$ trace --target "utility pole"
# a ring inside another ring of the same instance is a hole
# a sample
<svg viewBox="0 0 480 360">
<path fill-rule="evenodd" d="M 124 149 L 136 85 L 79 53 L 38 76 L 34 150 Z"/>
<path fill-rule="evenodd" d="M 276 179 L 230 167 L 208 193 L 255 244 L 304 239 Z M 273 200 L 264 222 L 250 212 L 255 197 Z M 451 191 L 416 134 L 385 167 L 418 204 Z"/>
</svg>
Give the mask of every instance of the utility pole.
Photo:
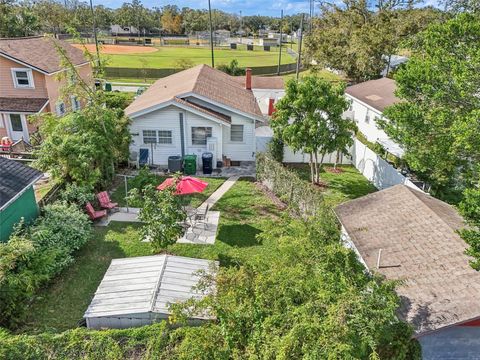
<svg viewBox="0 0 480 360">
<path fill-rule="evenodd" d="M 214 53 L 213 34 L 212 13 L 211 12 L 211 0 L 208 0 L 209 17 L 210 29 L 210 38 L 211 56 L 211 65 L 213 69 L 214 67 Z"/>
<path fill-rule="evenodd" d="M 279 57 L 277 71 L 277 75 L 280 75 L 281 65 L 282 47 L 282 39 L 283 35 L 282 31 L 283 21 L 283 10 L 281 10 L 280 30 L 280 37 L 279 42 L 280 40 Z"/>
<path fill-rule="evenodd" d="M 93 5 L 93 0 L 90 0 L 90 7 L 92 18 L 92 22 L 94 39 L 96 48 L 97 62 L 97 69 L 100 65 L 100 58 L 98 42 L 97 34 L 96 23 L 95 15 Z"/>
<path fill-rule="evenodd" d="M 300 25 L 299 45 L 298 50 L 297 58 L 296 71 L 296 79 L 298 82 L 299 78 L 299 74 L 301 62 L 302 41 L 303 35 L 303 30 L 304 14 L 302 14 Z"/>
</svg>

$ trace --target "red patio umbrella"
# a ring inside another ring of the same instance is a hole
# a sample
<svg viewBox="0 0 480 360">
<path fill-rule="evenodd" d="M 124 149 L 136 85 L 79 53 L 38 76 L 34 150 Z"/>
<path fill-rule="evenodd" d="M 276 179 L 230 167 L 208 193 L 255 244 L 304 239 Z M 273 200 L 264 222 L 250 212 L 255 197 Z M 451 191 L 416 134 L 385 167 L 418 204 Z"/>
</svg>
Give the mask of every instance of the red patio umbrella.
<svg viewBox="0 0 480 360">
<path fill-rule="evenodd" d="M 177 182 L 175 195 L 185 195 L 189 194 L 202 192 L 207 187 L 208 183 L 193 177 L 187 176 L 183 177 Z M 155 189 L 159 190 L 163 190 L 169 187 L 174 185 L 176 179 L 172 178 L 168 178 Z"/>
</svg>

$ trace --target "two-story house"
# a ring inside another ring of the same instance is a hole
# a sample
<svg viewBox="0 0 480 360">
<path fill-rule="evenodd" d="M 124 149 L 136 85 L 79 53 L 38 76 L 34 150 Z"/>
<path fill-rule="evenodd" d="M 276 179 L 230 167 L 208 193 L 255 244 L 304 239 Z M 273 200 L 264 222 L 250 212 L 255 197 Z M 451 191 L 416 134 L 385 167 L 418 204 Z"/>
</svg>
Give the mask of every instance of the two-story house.
<svg viewBox="0 0 480 360">
<path fill-rule="evenodd" d="M 394 80 L 385 77 L 376 80 L 372 80 L 347 87 L 345 92 L 346 96 L 351 102 L 350 108 L 345 112 L 344 116 L 352 119 L 356 122 L 358 129 L 365 137 L 368 141 L 381 144 L 386 150 L 396 156 L 400 157 L 403 155 L 403 151 L 399 145 L 392 141 L 386 133 L 378 127 L 377 119 L 384 119 L 383 110 L 401 100 L 395 96 L 396 85 Z"/>
<path fill-rule="evenodd" d="M 63 71 L 67 71 L 62 65 L 61 57 L 57 46 L 61 47 L 82 78 L 88 82 L 93 84 L 92 70 L 90 64 L 84 56 L 83 51 L 72 46 L 66 42 L 43 36 L 16 38 L 6 38 L 0 39 L 0 138 L 7 136 L 14 141 L 21 139 L 29 141 L 31 134 L 38 129 L 28 122 L 28 116 L 44 112 L 53 112 L 60 116 L 70 110 L 78 110 L 81 106 L 81 102 L 76 97 L 72 96 L 68 99 L 63 98 L 60 93 L 60 89 L 64 80 L 60 81 L 56 75 Z"/>
</svg>

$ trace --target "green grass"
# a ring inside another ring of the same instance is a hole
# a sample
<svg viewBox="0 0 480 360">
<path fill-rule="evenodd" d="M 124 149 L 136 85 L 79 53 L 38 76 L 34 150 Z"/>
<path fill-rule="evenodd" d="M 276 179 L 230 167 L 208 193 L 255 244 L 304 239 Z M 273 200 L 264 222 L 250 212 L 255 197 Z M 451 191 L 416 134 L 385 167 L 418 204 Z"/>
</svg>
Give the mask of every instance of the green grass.
<svg viewBox="0 0 480 360">
<path fill-rule="evenodd" d="M 109 78 L 108 77 L 107 82 L 118 83 L 124 83 L 141 84 L 147 86 L 155 82 L 158 79 L 146 79 L 146 81 L 145 83 L 145 79 L 135 78 Z"/>
<path fill-rule="evenodd" d="M 301 71 L 299 75 L 300 79 L 304 76 L 312 75 L 314 74 L 328 81 L 335 82 L 344 81 L 344 78 L 327 70 L 323 69 L 319 70 L 306 69 L 308 70 Z M 283 75 L 283 77 L 284 81 L 285 81 L 296 78 L 296 74 L 292 72 L 292 74 Z"/>
<path fill-rule="evenodd" d="M 108 60 L 107 66 L 114 67 L 143 68 L 176 68 L 179 60 L 187 60 L 191 61 L 193 65 L 204 64 L 211 64 L 211 54 L 209 48 L 175 47 L 158 47 L 158 51 L 150 53 L 117 55 L 104 55 Z M 261 50 L 249 51 L 241 49 L 234 50 L 217 48 L 214 51 L 216 65 L 227 64 L 233 59 L 237 59 L 240 67 L 276 65 L 278 62 L 278 49 L 273 49 L 269 52 Z M 295 59 L 286 53 L 286 49 L 283 47 L 282 56 L 282 64 L 294 63 Z"/>
<path fill-rule="evenodd" d="M 182 198 L 184 200 L 185 204 L 189 204 L 190 206 L 197 207 L 201 205 L 225 180 L 225 178 L 202 177 L 198 177 L 199 179 L 209 183 L 205 190 L 201 193 L 187 195 Z M 113 192 L 110 197 L 113 202 L 117 202 L 121 207 L 125 207 L 127 203 L 125 199 L 125 188 L 122 182 Z M 152 180 L 150 184 L 156 186 L 162 183 L 167 177 L 165 176 L 160 176 L 156 175 Z M 134 181 L 130 180 L 128 183 L 128 189 L 129 191 L 136 186 L 134 186 Z M 134 207 L 139 204 L 131 204 L 130 206 Z"/>
<path fill-rule="evenodd" d="M 320 176 L 322 182 L 326 183 L 327 187 L 318 187 L 318 191 L 322 191 L 326 203 L 332 206 L 337 205 L 348 200 L 360 197 L 376 191 L 377 190 L 372 183 L 371 183 L 351 165 L 337 165 L 337 168 L 341 169 L 342 173 L 332 173 L 324 170 L 333 166 L 328 164 L 324 166 Z M 310 169 L 308 164 L 303 164 L 301 165 L 290 166 L 291 170 L 296 172 L 300 177 L 306 181 L 310 182 Z"/>
<path fill-rule="evenodd" d="M 75 262 L 52 283 L 35 297 L 29 310 L 30 318 L 18 331 L 22 332 L 36 333 L 43 332 L 57 332 L 76 327 L 88 306 L 112 259 L 139 256 L 152 255 L 151 244 L 140 242 L 139 224 L 113 222 L 106 228 L 94 228 L 94 238 L 77 254 Z M 170 253 L 185 256 L 219 260 L 224 267 L 247 257 L 260 256 L 269 252 L 269 245 L 258 242 L 255 237 L 265 229 L 269 220 L 277 218 L 282 211 L 251 182 L 247 180 L 239 180 L 219 201 L 212 210 L 222 211 L 215 245 L 174 244 L 166 250 Z"/>
</svg>

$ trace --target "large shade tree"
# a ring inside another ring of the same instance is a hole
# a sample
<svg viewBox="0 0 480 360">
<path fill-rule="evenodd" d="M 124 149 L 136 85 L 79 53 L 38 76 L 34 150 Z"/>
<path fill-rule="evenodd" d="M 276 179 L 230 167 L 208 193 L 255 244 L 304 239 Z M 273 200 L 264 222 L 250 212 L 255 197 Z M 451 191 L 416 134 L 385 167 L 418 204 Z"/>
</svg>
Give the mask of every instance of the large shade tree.
<svg viewBox="0 0 480 360">
<path fill-rule="evenodd" d="M 315 76 L 306 76 L 299 82 L 292 79 L 286 84 L 286 94 L 277 104 L 271 126 L 276 136 L 282 140 L 295 151 L 300 151 L 310 154 L 311 182 L 319 182 L 321 168 L 325 155 L 337 151 L 346 153 L 349 145 L 353 143 L 353 137 L 356 127 L 353 121 L 342 117 L 343 112 L 347 109 L 349 104 L 344 95 L 345 86 L 343 83 L 333 84 Z"/>
<path fill-rule="evenodd" d="M 475 180 L 477 172 L 475 166 L 480 160 L 480 17 L 470 14 L 462 14 L 442 24 L 434 24 L 417 36 L 411 44 L 413 53 L 407 65 L 396 74 L 397 94 L 403 101 L 387 109 L 384 113 L 389 120 L 380 124 L 392 138 L 403 146 L 406 151 L 404 157 L 412 169 L 432 184 L 434 191 L 440 192 L 445 189 L 455 186 L 460 188 L 469 186 L 470 182 Z"/>
</svg>

